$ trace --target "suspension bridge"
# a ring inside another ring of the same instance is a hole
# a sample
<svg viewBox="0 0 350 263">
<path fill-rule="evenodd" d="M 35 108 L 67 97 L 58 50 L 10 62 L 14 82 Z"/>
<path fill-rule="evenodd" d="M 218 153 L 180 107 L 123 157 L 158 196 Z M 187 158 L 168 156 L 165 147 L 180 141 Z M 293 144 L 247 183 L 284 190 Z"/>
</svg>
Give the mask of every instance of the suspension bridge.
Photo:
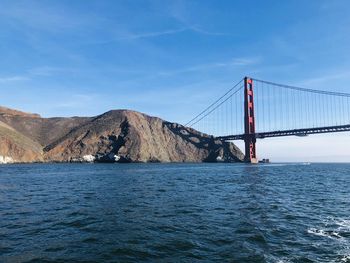
<svg viewBox="0 0 350 263">
<path fill-rule="evenodd" d="M 287 136 L 306 136 L 313 134 L 343 132 L 350 131 L 350 94 L 330 91 L 311 89 L 287 85 L 272 82 L 248 77 L 245 77 L 191 120 L 185 125 L 201 132 L 212 136 L 223 141 L 243 140 L 245 145 L 245 162 L 257 163 L 256 143 L 257 139 Z"/>
</svg>

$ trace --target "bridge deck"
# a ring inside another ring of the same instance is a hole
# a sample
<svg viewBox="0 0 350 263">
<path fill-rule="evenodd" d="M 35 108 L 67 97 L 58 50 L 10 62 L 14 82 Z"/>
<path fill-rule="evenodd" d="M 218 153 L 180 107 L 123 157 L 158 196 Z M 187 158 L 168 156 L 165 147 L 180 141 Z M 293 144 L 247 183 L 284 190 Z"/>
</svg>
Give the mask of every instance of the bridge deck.
<svg viewBox="0 0 350 263">
<path fill-rule="evenodd" d="M 289 130 L 273 131 L 269 132 L 255 133 L 255 138 L 260 139 L 268 138 L 273 137 L 296 136 L 306 136 L 310 134 L 332 133 L 339 132 L 343 132 L 350 131 L 350 124 L 347 125 L 322 127 L 312 128 L 297 129 Z M 219 136 L 218 139 L 223 140 L 244 140 L 245 136 L 245 134 L 239 134 L 237 135 Z"/>
</svg>

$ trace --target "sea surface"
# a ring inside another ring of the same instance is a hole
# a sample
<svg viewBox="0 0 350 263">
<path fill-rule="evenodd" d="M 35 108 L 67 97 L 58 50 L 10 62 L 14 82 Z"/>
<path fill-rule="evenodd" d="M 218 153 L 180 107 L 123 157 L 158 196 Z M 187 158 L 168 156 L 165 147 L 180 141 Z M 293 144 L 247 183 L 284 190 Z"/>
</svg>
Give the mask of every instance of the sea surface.
<svg viewBox="0 0 350 263">
<path fill-rule="evenodd" d="M 234 262 L 350 262 L 350 164 L 269 164 L 263 165 L 223 164 L 52 164 L 6 165 L 0 166 L 0 262 Z"/>
</svg>

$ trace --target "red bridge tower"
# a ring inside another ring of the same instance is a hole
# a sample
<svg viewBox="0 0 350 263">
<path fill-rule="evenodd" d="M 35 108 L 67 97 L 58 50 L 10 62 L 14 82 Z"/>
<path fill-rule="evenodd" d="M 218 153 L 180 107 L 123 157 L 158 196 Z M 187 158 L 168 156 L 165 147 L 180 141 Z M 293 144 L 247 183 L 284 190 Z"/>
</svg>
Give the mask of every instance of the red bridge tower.
<svg viewBox="0 0 350 263">
<path fill-rule="evenodd" d="M 246 77 L 244 79 L 244 118 L 245 132 L 244 136 L 245 148 L 245 162 L 258 163 L 256 152 L 256 148 L 255 125 L 254 102 L 253 79 Z"/>
</svg>

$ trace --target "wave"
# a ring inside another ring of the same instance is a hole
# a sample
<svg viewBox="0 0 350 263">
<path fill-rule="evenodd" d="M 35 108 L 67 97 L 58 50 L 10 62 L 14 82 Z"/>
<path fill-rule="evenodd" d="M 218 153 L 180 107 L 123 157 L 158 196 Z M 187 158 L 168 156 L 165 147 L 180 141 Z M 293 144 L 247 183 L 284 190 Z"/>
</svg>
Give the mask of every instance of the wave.
<svg viewBox="0 0 350 263">
<path fill-rule="evenodd" d="M 318 229 L 314 228 L 310 228 L 306 231 L 310 234 L 314 234 L 313 235 L 326 237 L 330 238 L 334 238 L 341 239 L 342 237 L 339 233 L 339 232 L 334 231 L 330 230 Z"/>
</svg>

